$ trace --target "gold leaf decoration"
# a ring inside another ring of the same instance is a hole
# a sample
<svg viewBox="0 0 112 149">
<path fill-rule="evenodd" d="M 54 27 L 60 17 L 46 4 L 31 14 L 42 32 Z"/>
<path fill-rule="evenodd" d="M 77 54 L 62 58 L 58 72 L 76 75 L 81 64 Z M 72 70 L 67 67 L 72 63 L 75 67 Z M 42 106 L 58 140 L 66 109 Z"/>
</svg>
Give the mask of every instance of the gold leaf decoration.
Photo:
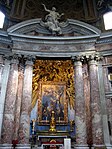
<svg viewBox="0 0 112 149">
<path fill-rule="evenodd" d="M 36 60 L 33 71 L 33 80 L 32 85 L 33 83 L 32 100 L 32 109 L 35 106 L 36 102 L 39 97 L 39 83 L 40 81 L 44 82 L 48 81 L 61 82 L 66 82 L 66 93 L 70 106 L 70 108 L 74 108 L 75 89 L 74 88 L 74 70 L 73 65 L 71 61 L 72 60 Z"/>
</svg>

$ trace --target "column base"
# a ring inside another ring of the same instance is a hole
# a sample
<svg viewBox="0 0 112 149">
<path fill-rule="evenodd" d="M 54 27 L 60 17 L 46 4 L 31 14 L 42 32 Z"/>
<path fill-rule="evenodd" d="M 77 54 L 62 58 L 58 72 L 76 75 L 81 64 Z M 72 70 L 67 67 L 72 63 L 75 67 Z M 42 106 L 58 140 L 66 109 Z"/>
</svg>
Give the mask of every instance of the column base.
<svg viewBox="0 0 112 149">
<path fill-rule="evenodd" d="M 112 149 L 112 145 L 110 144 L 106 144 L 108 145 L 92 145 L 91 149 Z"/>
<path fill-rule="evenodd" d="M 112 149 L 112 144 L 106 144 L 106 149 Z"/>
<path fill-rule="evenodd" d="M 74 147 L 74 149 L 89 149 L 89 146 L 87 145 L 81 145 L 75 144 Z"/>
<path fill-rule="evenodd" d="M 32 147 L 32 149 L 43 149 L 43 147 L 42 147 L 34 146 L 36 147 Z"/>
<path fill-rule="evenodd" d="M 0 144 L 0 149 L 13 149 L 12 144 Z"/>
<path fill-rule="evenodd" d="M 17 149 L 31 149 L 31 145 L 29 144 L 16 144 L 18 145 L 14 148 Z"/>
<path fill-rule="evenodd" d="M 112 145 L 111 144 L 101 145 L 90 145 L 92 146 L 84 145 L 78 145 L 76 144 L 72 146 L 72 148 L 77 149 L 112 149 Z"/>
</svg>

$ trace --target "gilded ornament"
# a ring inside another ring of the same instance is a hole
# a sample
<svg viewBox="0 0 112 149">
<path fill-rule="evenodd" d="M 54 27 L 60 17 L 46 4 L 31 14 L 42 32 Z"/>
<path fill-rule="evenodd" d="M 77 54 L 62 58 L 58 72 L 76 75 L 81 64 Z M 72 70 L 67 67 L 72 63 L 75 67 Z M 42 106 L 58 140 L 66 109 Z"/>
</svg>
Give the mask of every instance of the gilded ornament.
<svg viewBox="0 0 112 149">
<path fill-rule="evenodd" d="M 56 112 L 52 111 L 51 114 L 50 127 L 49 132 L 54 133 L 52 132 L 56 132 L 56 126 L 55 113 Z"/>
<path fill-rule="evenodd" d="M 51 81 L 56 82 L 66 82 L 66 95 L 70 105 L 70 108 L 74 108 L 75 89 L 74 88 L 74 70 L 73 65 L 71 61 L 72 60 L 36 60 L 35 65 L 34 63 L 33 75 L 32 88 L 33 86 L 32 95 L 32 108 L 34 107 L 36 103 L 39 98 L 39 83 L 40 81 L 43 82 Z"/>
</svg>

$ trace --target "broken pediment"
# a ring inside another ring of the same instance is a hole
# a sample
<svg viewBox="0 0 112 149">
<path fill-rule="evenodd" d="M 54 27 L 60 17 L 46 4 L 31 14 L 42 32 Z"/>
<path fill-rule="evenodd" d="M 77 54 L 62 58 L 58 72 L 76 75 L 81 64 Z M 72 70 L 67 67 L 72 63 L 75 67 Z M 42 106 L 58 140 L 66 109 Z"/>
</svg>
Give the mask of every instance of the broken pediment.
<svg viewBox="0 0 112 149">
<path fill-rule="evenodd" d="M 58 35 L 59 34 L 54 34 L 45 26 L 45 22 L 40 19 L 34 19 L 26 21 L 25 21 L 17 24 L 11 27 L 7 30 L 9 34 L 27 35 L 34 36 L 57 36 L 68 37 L 72 36 L 70 37 L 89 36 L 100 35 L 101 31 L 98 29 L 86 23 L 76 20 L 68 19 L 64 22 L 59 23 L 59 26 L 62 32 L 62 33 Z"/>
</svg>

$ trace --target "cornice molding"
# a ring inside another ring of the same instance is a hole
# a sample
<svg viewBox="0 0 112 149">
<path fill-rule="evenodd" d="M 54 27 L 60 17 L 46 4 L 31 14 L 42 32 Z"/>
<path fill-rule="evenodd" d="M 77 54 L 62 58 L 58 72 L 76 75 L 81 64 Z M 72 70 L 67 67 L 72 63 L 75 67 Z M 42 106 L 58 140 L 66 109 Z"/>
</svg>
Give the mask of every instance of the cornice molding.
<svg viewBox="0 0 112 149">
<path fill-rule="evenodd" d="M 11 39 L 8 34 L 8 32 L 1 30 L 0 31 L 0 43 L 11 44 Z"/>
<path fill-rule="evenodd" d="M 67 45 L 72 44 L 76 44 L 81 43 L 79 44 L 95 43 L 97 39 L 99 36 L 100 35 L 92 35 L 82 36 L 74 37 L 76 36 L 70 37 L 57 37 L 41 36 L 35 36 L 25 35 L 21 35 L 17 34 L 9 33 L 10 37 L 11 35 L 12 41 L 26 42 L 43 44 L 43 43 L 46 44 L 52 44 L 50 45 L 55 44 L 61 45 L 65 44 Z"/>
<path fill-rule="evenodd" d="M 96 45 L 100 45 L 112 43 L 112 31 L 109 32 L 101 33 L 100 37 L 97 39 L 96 44 Z"/>
</svg>

